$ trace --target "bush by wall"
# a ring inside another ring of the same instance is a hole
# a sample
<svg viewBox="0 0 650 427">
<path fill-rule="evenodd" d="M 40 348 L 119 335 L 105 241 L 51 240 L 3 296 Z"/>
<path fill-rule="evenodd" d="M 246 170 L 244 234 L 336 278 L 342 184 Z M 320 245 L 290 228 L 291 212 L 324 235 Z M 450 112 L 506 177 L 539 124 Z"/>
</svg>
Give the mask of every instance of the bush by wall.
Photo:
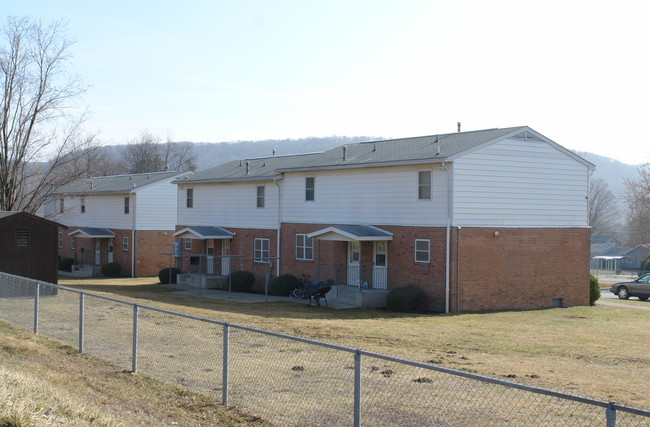
<svg viewBox="0 0 650 427">
<path fill-rule="evenodd" d="M 58 270 L 70 272 L 72 271 L 72 266 L 74 262 L 73 258 L 63 258 L 59 260 L 58 265 Z"/>
<path fill-rule="evenodd" d="M 251 290 L 255 282 L 255 277 L 253 273 L 248 271 L 240 271 L 242 270 L 231 273 L 231 290 L 234 292 L 247 292 Z"/>
<path fill-rule="evenodd" d="M 107 277 L 116 277 L 120 275 L 121 269 L 121 265 L 117 263 L 113 262 L 114 263 L 109 263 L 102 265 L 101 270 L 102 274 Z"/>
<path fill-rule="evenodd" d="M 591 306 L 595 305 L 595 303 L 600 297 L 601 296 L 601 292 L 599 283 L 598 279 L 594 276 L 590 274 L 590 304 Z"/>
<path fill-rule="evenodd" d="M 398 288 L 391 290 L 387 297 L 387 309 L 392 311 L 413 313 L 416 312 L 423 312 L 428 311 L 428 298 L 422 289 L 413 285 L 409 285 L 404 287 Z"/>
<path fill-rule="evenodd" d="M 179 269 L 177 268 L 165 268 L 161 270 L 160 270 L 158 274 L 158 277 L 161 284 L 170 284 L 170 269 L 171 271 L 171 283 L 176 285 L 177 281 L 177 276 L 181 273 Z"/>
<path fill-rule="evenodd" d="M 289 296 L 292 290 L 300 285 L 300 282 L 298 278 L 290 274 L 285 274 L 274 278 L 270 285 L 269 294 L 279 296 Z"/>
</svg>

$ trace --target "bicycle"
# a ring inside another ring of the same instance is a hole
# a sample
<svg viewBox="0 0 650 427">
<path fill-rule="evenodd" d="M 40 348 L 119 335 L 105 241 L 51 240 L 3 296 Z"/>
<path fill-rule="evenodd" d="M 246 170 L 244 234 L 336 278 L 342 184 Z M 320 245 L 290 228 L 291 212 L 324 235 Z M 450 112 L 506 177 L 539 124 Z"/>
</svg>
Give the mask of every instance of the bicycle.
<svg viewBox="0 0 650 427">
<path fill-rule="evenodd" d="M 290 296 L 299 299 L 307 299 L 308 297 L 306 290 L 307 284 L 311 283 L 311 276 L 304 273 L 299 281 L 299 285 L 291 291 Z"/>
</svg>

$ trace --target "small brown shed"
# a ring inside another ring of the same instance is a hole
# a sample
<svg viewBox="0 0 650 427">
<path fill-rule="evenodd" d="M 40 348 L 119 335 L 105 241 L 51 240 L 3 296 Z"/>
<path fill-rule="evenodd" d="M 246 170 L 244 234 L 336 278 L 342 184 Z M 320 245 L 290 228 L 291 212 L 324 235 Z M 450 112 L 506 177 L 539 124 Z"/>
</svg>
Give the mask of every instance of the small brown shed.
<svg viewBox="0 0 650 427">
<path fill-rule="evenodd" d="M 0 271 L 20 276 L 27 277 L 51 283 L 58 283 L 58 272 L 57 245 L 59 229 L 66 229 L 67 227 L 52 221 L 24 212 L 14 212 L 0 211 Z"/>
</svg>

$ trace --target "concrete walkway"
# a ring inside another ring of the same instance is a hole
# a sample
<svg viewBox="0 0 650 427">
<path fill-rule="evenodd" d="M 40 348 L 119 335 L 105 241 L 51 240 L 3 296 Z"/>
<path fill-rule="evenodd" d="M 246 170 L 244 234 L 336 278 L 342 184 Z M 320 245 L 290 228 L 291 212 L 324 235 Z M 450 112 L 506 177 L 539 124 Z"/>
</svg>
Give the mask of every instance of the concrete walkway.
<svg viewBox="0 0 650 427">
<path fill-rule="evenodd" d="M 229 300 L 240 303 L 248 303 L 281 302 L 292 302 L 307 305 L 307 300 L 288 297 L 284 297 L 252 293 L 233 292 L 229 293 L 227 290 L 204 289 L 187 289 L 171 288 L 171 290 L 180 295 L 187 295 L 200 297 L 219 300 Z M 326 305 L 324 299 L 321 299 L 321 307 L 326 307 L 338 309 L 355 308 L 354 306 L 333 302 Z"/>
<path fill-rule="evenodd" d="M 594 303 L 598 306 L 608 306 L 613 307 L 624 308 L 635 309 L 650 310 L 650 303 L 647 304 L 649 305 L 635 305 L 629 304 L 619 303 L 609 300 L 605 300 L 603 301 L 599 300 Z"/>
</svg>

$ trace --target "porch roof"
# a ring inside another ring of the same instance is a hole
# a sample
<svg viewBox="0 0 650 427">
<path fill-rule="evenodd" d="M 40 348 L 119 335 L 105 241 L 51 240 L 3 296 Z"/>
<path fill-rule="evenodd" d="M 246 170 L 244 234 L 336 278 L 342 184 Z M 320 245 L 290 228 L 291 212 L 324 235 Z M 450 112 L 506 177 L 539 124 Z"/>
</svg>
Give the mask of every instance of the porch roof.
<svg viewBox="0 0 650 427">
<path fill-rule="evenodd" d="M 73 236 L 83 238 L 114 238 L 116 234 L 106 228 L 79 228 L 69 233 L 69 236 Z"/>
<path fill-rule="evenodd" d="M 233 239 L 234 233 L 227 230 L 221 227 L 191 226 L 192 227 L 187 227 L 174 233 L 174 237 L 186 238 L 195 239 L 205 240 L 210 239 Z"/>
<path fill-rule="evenodd" d="M 306 236 L 319 240 L 350 241 L 388 241 L 393 240 L 393 234 L 374 226 L 354 225 L 335 225 L 311 233 Z"/>
</svg>

